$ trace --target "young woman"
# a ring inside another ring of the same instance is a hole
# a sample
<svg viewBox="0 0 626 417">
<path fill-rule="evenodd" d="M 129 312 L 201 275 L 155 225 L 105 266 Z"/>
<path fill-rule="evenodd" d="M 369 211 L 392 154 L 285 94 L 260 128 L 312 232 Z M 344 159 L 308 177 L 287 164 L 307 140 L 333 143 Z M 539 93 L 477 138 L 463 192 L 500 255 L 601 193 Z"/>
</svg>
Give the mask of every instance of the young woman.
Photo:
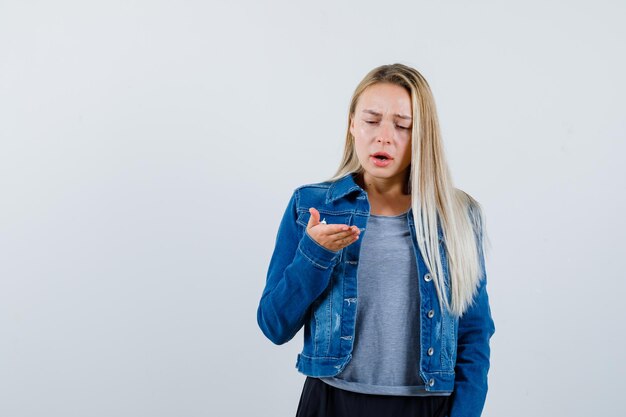
<svg viewBox="0 0 626 417">
<path fill-rule="evenodd" d="M 483 243 L 483 213 L 477 201 L 453 185 L 444 156 L 434 100 L 428 84 L 418 71 L 401 63 L 374 68 L 358 85 L 351 100 L 343 159 L 336 174 L 328 181 L 300 186 L 294 190 L 280 224 L 257 314 L 258 324 L 265 335 L 277 345 L 289 341 L 304 325 L 304 347 L 297 359 L 296 368 L 307 376 L 296 415 L 301 417 L 433 416 L 480 417 L 486 397 L 490 350 L 489 341 L 495 330 L 488 302 Z"/>
</svg>

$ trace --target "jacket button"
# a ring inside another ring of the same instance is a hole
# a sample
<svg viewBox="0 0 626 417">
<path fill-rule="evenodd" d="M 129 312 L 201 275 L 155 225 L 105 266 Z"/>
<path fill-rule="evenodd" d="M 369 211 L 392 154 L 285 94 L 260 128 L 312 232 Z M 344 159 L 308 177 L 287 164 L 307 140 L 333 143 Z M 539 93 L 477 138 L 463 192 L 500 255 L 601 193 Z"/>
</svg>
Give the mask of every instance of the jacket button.
<svg viewBox="0 0 626 417">
<path fill-rule="evenodd" d="M 432 279 L 432 277 L 430 273 L 428 273 L 424 276 L 424 280 L 427 282 L 430 282 Z"/>
<path fill-rule="evenodd" d="M 428 384 L 430 387 L 434 386 L 435 382 L 435 380 L 431 378 L 428 383 Z"/>
<path fill-rule="evenodd" d="M 434 351 L 435 350 L 431 347 L 430 347 L 427 352 L 428 355 L 431 356 L 433 355 Z"/>
<path fill-rule="evenodd" d="M 433 318 L 434 316 L 434 310 L 431 309 L 427 314 L 428 318 Z"/>
</svg>

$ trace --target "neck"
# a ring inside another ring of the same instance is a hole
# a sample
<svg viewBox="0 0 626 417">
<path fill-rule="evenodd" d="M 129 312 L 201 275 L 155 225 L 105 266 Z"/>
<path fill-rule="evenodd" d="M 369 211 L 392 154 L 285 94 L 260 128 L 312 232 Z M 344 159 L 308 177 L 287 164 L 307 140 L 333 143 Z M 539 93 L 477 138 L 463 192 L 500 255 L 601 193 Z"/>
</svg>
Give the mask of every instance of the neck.
<svg viewBox="0 0 626 417">
<path fill-rule="evenodd" d="M 408 171 L 404 173 L 390 178 L 386 178 L 372 177 L 369 173 L 365 172 L 358 176 L 356 181 L 370 196 L 374 197 L 395 198 L 408 196 L 406 186 L 408 178 Z"/>
</svg>

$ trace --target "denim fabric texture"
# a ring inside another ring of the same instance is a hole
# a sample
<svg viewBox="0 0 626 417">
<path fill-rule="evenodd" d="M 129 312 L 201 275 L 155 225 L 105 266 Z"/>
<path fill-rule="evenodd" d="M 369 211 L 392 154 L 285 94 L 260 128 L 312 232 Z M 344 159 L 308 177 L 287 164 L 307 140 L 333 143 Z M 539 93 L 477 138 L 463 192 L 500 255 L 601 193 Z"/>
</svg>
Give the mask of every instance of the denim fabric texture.
<svg viewBox="0 0 626 417">
<path fill-rule="evenodd" d="M 280 223 L 268 270 L 266 282 L 257 311 L 257 321 L 263 333 L 275 344 L 287 343 L 304 325 L 304 346 L 296 361 L 297 371 L 312 377 L 334 376 L 341 372 L 351 358 L 358 298 L 357 291 L 357 268 L 359 260 L 360 243 L 367 229 L 370 207 L 366 193 L 354 180 L 354 174 L 348 174 L 337 181 L 303 185 L 294 190 Z M 480 417 L 486 398 L 490 351 L 489 341 L 495 330 L 489 304 L 485 278 L 481 281 L 472 306 L 459 318 L 440 308 L 434 283 L 418 248 L 411 208 L 407 217 L 418 268 L 419 289 L 421 298 L 420 315 L 420 374 L 426 390 L 433 393 L 454 393 L 450 417 Z M 332 251 L 317 243 L 306 231 L 310 207 L 316 208 L 328 224 L 340 224 L 355 225 L 361 229 L 361 236 L 355 242 L 339 251 Z M 440 230 L 439 241 L 445 280 L 449 280 L 444 238 Z M 484 257 L 481 244 L 481 268 L 485 272 Z"/>
</svg>

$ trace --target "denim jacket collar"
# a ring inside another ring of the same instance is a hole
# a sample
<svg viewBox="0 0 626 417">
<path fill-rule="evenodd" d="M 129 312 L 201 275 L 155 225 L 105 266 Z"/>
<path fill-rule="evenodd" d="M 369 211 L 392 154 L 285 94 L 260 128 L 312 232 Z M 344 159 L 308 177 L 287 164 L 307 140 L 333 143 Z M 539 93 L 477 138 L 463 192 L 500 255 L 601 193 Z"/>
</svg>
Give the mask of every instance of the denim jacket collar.
<svg viewBox="0 0 626 417">
<path fill-rule="evenodd" d="M 327 192 L 326 203 L 330 203 L 343 197 L 353 192 L 358 191 L 365 194 L 365 192 L 354 180 L 354 173 L 349 173 L 340 179 L 332 183 L 329 188 Z"/>
<path fill-rule="evenodd" d="M 348 173 L 343 177 L 336 181 L 331 183 L 326 195 L 326 204 L 331 203 L 357 191 L 361 192 L 363 194 L 367 193 L 355 182 L 354 177 L 357 173 Z M 408 223 L 412 226 L 414 226 L 413 211 L 411 207 L 407 213 Z M 443 239 L 443 233 L 440 227 L 438 231 L 439 239 Z"/>
</svg>

